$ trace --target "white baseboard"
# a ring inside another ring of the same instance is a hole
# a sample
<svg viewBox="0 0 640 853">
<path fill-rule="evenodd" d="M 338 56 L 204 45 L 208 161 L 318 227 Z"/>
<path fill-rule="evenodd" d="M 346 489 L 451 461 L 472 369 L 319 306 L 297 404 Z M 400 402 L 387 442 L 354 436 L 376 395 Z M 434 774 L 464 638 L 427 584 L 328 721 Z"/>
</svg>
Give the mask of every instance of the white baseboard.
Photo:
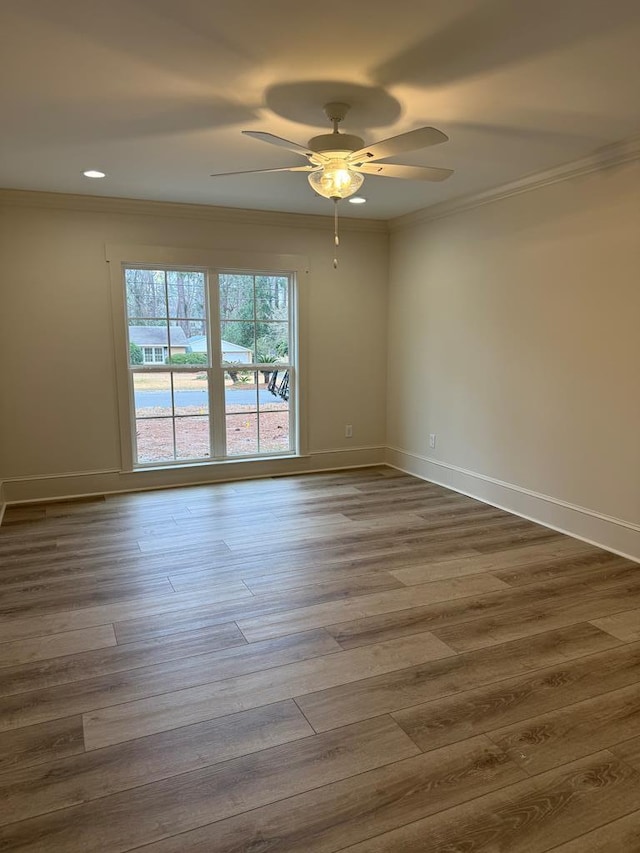
<svg viewBox="0 0 640 853">
<path fill-rule="evenodd" d="M 385 450 L 383 446 L 329 450 L 320 450 L 302 456 L 250 461 L 233 461 L 208 465 L 198 465 L 124 472 L 113 470 L 102 470 L 8 479 L 3 482 L 4 500 L 7 505 L 11 505 L 60 500 L 96 495 L 143 491 L 183 486 L 227 482 L 240 480 L 265 478 L 384 465 Z"/>
<path fill-rule="evenodd" d="M 450 464 L 393 447 L 387 447 L 386 464 L 401 471 L 445 487 L 478 500 L 633 560 L 640 562 L 640 525 L 620 519 L 503 481 Z"/>
<path fill-rule="evenodd" d="M 98 495 L 151 490 L 183 486 L 353 469 L 384 464 L 425 480 L 435 483 L 618 554 L 640 562 L 640 525 L 616 518 L 468 470 L 394 447 L 373 446 L 315 451 L 305 456 L 247 462 L 236 462 L 139 471 L 132 473 L 109 470 L 77 472 L 9 479 L 0 484 L 0 525 L 7 506 Z"/>
</svg>

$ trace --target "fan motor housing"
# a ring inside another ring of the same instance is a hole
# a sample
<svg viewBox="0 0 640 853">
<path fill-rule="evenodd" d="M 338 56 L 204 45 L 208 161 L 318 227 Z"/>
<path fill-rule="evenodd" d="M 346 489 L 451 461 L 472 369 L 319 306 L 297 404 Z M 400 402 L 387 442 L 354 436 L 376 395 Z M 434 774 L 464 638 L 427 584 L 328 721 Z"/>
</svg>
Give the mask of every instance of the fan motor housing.
<svg viewBox="0 0 640 853">
<path fill-rule="evenodd" d="M 359 150 L 364 147 L 364 140 L 355 135 L 340 133 L 329 133 L 316 136 L 310 139 L 308 143 L 309 149 L 315 153 L 323 154 L 326 152 L 337 152 L 337 151 L 350 153 Z"/>
</svg>

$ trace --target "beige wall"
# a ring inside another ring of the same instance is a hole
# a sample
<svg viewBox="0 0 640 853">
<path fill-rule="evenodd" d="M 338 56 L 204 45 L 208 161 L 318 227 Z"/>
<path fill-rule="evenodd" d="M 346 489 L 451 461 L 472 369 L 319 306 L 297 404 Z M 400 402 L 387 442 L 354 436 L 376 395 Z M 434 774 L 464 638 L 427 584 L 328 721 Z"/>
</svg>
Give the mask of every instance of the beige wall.
<svg viewBox="0 0 640 853">
<path fill-rule="evenodd" d="M 389 304 L 388 444 L 406 453 L 390 453 L 391 462 L 539 518 L 542 504 L 518 492 L 466 474 L 470 472 L 551 497 L 556 502 L 546 507 L 546 522 L 566 528 L 569 523 L 562 502 L 588 509 L 591 514 L 578 533 L 602 541 L 602 531 L 594 533 L 601 514 L 627 523 L 616 546 L 639 549 L 640 489 L 640 162 L 559 183 L 396 232 L 392 235 Z M 437 433 L 436 449 L 429 449 L 428 433 Z"/>
<path fill-rule="evenodd" d="M 307 391 L 309 449 L 312 453 L 383 445 L 385 437 L 387 234 L 382 231 L 343 230 L 339 270 L 333 271 L 332 220 L 321 227 L 293 227 L 287 223 L 272 225 L 258 213 L 245 225 L 231 212 L 228 222 L 186 217 L 52 208 L 7 203 L 7 196 L 0 195 L 0 254 L 2 258 L 0 289 L 0 480 L 120 468 L 109 276 L 104 244 L 135 244 L 307 255 L 311 275 L 301 284 L 308 289 Z M 37 493 L 6 483 L 9 499 L 21 499 Z M 353 439 L 344 439 L 344 424 L 353 423 Z M 69 488 L 84 491 L 81 481 L 73 481 Z M 43 204 L 50 204 L 50 197 L 41 196 Z M 347 457 L 337 455 L 338 464 Z"/>
</svg>

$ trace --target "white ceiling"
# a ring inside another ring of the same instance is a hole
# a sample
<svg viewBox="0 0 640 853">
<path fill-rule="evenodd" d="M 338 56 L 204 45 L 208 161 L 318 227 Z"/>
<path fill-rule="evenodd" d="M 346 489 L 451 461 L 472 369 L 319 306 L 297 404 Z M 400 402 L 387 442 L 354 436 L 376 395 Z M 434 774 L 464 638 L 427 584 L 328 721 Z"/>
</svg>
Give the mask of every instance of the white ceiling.
<svg viewBox="0 0 640 853">
<path fill-rule="evenodd" d="M 209 178 L 209 173 L 304 164 L 296 155 L 240 135 L 242 129 L 265 130 L 303 143 L 326 127 L 321 105 L 328 100 L 350 100 L 354 107 L 343 128 L 371 142 L 424 125 L 436 126 L 450 136 L 449 143 L 398 158 L 402 162 L 453 168 L 456 175 L 440 185 L 368 176 L 363 189 L 367 205 L 342 205 L 344 215 L 386 219 L 487 188 L 587 155 L 597 148 L 640 133 L 640 0 L 357 0 L 217 0 L 3 0 L 0 9 L 0 187 L 107 195 L 308 213 L 326 213 L 329 202 L 314 196 L 303 173 Z M 108 172 L 104 181 L 89 181 L 80 174 L 90 167 Z"/>
</svg>

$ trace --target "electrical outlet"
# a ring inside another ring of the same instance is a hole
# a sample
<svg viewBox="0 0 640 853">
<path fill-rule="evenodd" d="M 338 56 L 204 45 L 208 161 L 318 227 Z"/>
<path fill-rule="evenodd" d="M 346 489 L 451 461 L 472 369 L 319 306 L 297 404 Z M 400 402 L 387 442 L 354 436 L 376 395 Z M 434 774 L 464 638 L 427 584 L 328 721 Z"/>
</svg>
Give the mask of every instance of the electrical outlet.
<svg viewBox="0 0 640 853">
<path fill-rule="evenodd" d="M 429 434 L 429 447 L 433 449 L 434 448 L 436 447 L 436 434 Z"/>
<path fill-rule="evenodd" d="M 345 437 L 348 438 L 352 438 L 353 434 L 353 428 L 351 424 L 346 424 L 345 427 Z"/>
</svg>

